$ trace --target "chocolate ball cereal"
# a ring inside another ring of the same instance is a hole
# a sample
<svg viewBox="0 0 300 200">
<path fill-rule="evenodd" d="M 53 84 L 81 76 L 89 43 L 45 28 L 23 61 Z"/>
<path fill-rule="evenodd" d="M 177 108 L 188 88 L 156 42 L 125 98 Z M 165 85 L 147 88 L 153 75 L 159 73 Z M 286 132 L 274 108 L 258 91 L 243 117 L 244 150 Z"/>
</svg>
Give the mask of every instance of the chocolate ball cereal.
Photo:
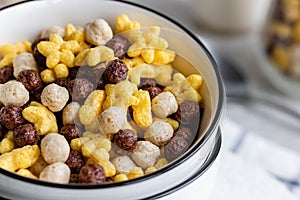
<svg viewBox="0 0 300 200">
<path fill-rule="evenodd" d="M 190 144 L 191 144 L 195 137 L 195 136 L 192 132 L 190 128 L 185 127 L 181 127 L 173 134 L 177 137 L 180 137 L 184 139 Z"/>
<path fill-rule="evenodd" d="M 91 83 L 88 79 L 82 78 L 77 78 L 75 79 L 70 81 L 69 86 L 68 86 L 70 94 L 74 100 L 80 100 L 85 98 L 94 90 L 94 86 L 92 82 Z"/>
<path fill-rule="evenodd" d="M 4 127 L 1 123 L 1 120 L 0 122 L 0 139 L 1 141 L 4 137 L 5 135 L 5 131 L 6 132 Z M 1 110 L 1 109 L 0 108 L 0 110 Z"/>
<path fill-rule="evenodd" d="M 30 93 L 37 93 L 42 91 L 43 87 L 43 83 L 40 76 L 38 72 L 34 70 L 25 70 L 20 72 L 17 78 L 17 81 L 21 82 Z"/>
<path fill-rule="evenodd" d="M 65 163 L 67 164 L 70 169 L 72 174 L 79 174 L 81 168 L 85 163 L 84 156 L 78 151 L 71 149 L 70 152 L 69 156 Z"/>
<path fill-rule="evenodd" d="M 178 137 L 174 136 L 168 144 L 164 146 L 164 154 L 168 161 L 172 161 L 179 157 L 188 149 L 189 145 L 187 141 L 182 137 Z"/>
<path fill-rule="evenodd" d="M 194 119 L 199 119 L 200 117 L 200 107 L 198 103 L 199 102 L 191 101 L 184 101 L 184 102 L 180 104 L 178 109 L 176 113 L 175 114 L 175 118 L 180 122 L 186 124 L 192 122 L 193 122 Z"/>
<path fill-rule="evenodd" d="M 31 145 L 38 144 L 38 143 L 40 140 L 39 136 L 37 132 L 32 125 L 33 124 L 23 124 L 25 125 L 20 125 L 16 127 L 13 131 L 13 134 L 15 143 L 18 147 L 22 147 L 26 145 Z"/>
<path fill-rule="evenodd" d="M 128 74 L 128 69 L 126 65 L 123 61 L 119 59 L 114 59 L 116 60 L 111 61 L 108 65 L 106 69 L 103 74 L 104 80 L 106 83 L 115 84 L 126 79 Z"/>
<path fill-rule="evenodd" d="M 0 84 L 3 84 L 10 80 L 14 79 L 13 72 L 13 67 L 9 66 L 7 66 L 3 68 L 0 68 Z"/>
<path fill-rule="evenodd" d="M 158 95 L 163 92 L 163 87 L 158 84 L 157 83 L 155 80 L 151 79 L 142 79 L 139 88 L 140 89 L 148 91 L 150 96 L 151 100 Z"/>
<path fill-rule="evenodd" d="M 79 177 L 79 181 L 80 183 L 93 184 L 97 184 L 105 182 L 106 178 L 105 176 L 103 167 L 97 164 L 85 164 L 80 170 Z"/>
<path fill-rule="evenodd" d="M 46 57 L 38 51 L 37 45 L 42 41 L 49 41 L 49 39 L 47 38 L 40 38 L 42 39 L 38 39 L 33 42 L 31 46 L 32 52 L 33 52 L 33 56 L 37 64 L 38 64 L 38 68 L 41 70 L 47 69 L 46 62 Z"/>
<path fill-rule="evenodd" d="M 0 114 L 0 120 L 1 124 L 3 124 L 7 129 L 12 130 L 16 127 L 25 123 L 25 120 L 22 115 L 22 108 L 19 107 L 15 105 L 9 105 L 2 108 L 1 107 Z"/>
<path fill-rule="evenodd" d="M 77 138 L 81 135 L 80 133 L 80 129 L 73 123 L 68 123 L 66 124 L 61 128 L 60 133 L 61 134 L 70 142 L 73 139 Z"/>
<path fill-rule="evenodd" d="M 55 79 L 54 83 L 58 85 L 67 89 L 70 89 L 68 88 L 70 80 L 69 78 L 58 78 L 56 79 Z"/>
<path fill-rule="evenodd" d="M 118 132 L 114 134 L 114 143 L 120 148 L 127 151 L 133 151 L 137 142 L 137 136 L 132 130 L 128 129 L 122 129 L 118 131 Z"/>
<path fill-rule="evenodd" d="M 112 39 L 107 42 L 105 46 L 109 47 L 109 48 L 113 49 L 114 53 L 116 57 L 121 58 L 125 55 L 130 45 L 129 41 L 124 37 L 120 35 L 115 35 Z"/>
<path fill-rule="evenodd" d="M 79 174 L 71 174 L 70 177 L 69 183 L 79 183 Z"/>
</svg>

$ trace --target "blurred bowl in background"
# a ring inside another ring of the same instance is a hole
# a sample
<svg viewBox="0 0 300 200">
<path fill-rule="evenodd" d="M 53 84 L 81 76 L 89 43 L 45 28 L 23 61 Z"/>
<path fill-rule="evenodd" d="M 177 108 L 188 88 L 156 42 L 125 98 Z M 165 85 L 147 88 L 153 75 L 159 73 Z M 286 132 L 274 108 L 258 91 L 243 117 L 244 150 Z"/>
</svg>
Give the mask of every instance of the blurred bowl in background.
<svg viewBox="0 0 300 200">
<path fill-rule="evenodd" d="M 274 87 L 287 96 L 299 99 L 300 97 L 300 1 L 293 1 L 277 0 L 272 2 L 271 6 L 269 10 L 268 17 L 261 32 L 258 36 L 255 52 L 259 66 L 263 74 Z"/>
<path fill-rule="evenodd" d="M 280 70 L 278 68 L 274 62 L 270 59 L 269 55 L 266 50 L 266 46 L 265 45 L 261 38 L 257 39 L 257 43 L 253 52 L 255 53 L 255 59 L 256 59 L 258 64 L 259 64 L 258 68 L 259 68 L 262 74 L 273 87 L 283 94 L 289 97 L 297 99 L 300 99 L 300 80 L 296 79 L 293 78 L 285 74 Z"/>
<path fill-rule="evenodd" d="M 191 0 L 191 6 L 194 15 L 197 21 L 202 24 L 215 31 L 219 32 L 238 33 L 242 32 L 244 33 L 251 32 L 259 30 L 264 23 L 267 15 L 267 11 L 270 5 L 271 0 Z"/>
</svg>

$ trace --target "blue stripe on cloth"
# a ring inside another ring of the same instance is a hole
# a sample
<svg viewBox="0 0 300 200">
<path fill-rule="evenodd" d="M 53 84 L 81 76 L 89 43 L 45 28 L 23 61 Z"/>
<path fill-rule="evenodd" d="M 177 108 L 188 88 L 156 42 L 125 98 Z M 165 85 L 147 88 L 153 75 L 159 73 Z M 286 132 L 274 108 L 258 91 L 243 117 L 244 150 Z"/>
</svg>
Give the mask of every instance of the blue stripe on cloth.
<svg viewBox="0 0 300 200">
<path fill-rule="evenodd" d="M 237 152 L 238 149 L 242 144 L 246 135 L 247 134 L 245 130 L 241 130 L 241 133 L 239 138 L 236 143 L 231 149 L 231 150 L 233 153 Z"/>
</svg>

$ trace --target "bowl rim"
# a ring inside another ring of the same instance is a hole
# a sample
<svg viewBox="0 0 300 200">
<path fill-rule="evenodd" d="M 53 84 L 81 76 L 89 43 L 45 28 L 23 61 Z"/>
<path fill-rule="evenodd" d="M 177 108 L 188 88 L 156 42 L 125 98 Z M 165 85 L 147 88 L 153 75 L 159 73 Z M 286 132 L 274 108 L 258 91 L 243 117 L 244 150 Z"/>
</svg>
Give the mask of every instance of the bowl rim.
<svg viewBox="0 0 300 200">
<path fill-rule="evenodd" d="M 138 183 L 152 178 L 172 169 L 176 167 L 193 156 L 197 151 L 201 149 L 204 145 L 210 138 L 214 132 L 218 132 L 219 126 L 219 121 L 221 120 L 223 111 L 223 106 L 225 102 L 225 90 L 219 67 L 218 66 L 215 60 L 207 48 L 199 38 L 187 28 L 179 23 L 179 22 L 164 14 L 146 6 L 140 4 L 125 0 L 120 1 L 118 0 L 102 0 L 105 1 L 112 1 L 133 6 L 144 10 L 149 11 L 163 18 L 172 23 L 178 27 L 201 47 L 203 51 L 209 60 L 214 70 L 217 79 L 217 83 L 219 88 L 219 96 L 218 100 L 215 114 L 213 119 L 210 125 L 207 129 L 202 139 L 190 149 L 188 153 L 172 162 L 172 165 L 168 165 L 161 169 L 149 174 L 133 179 L 125 181 L 119 182 L 108 183 L 100 184 L 65 184 L 55 183 L 32 179 L 17 174 L 0 168 L 0 174 L 5 175 L 17 180 L 37 185 L 63 189 L 100 189 L 116 187 L 124 186 Z M 189 183 L 200 176 L 206 171 L 207 171 L 217 157 L 221 144 L 221 138 L 219 144 L 216 151 L 211 158 L 207 160 L 205 164 L 197 171 L 197 174 L 194 178 L 192 177 L 184 181 L 183 186 Z M 8 8 L 32 2 L 38 2 L 35 0 L 26 0 L 19 2 L 8 5 L 4 7 L 0 8 L 0 12 Z M 160 196 L 165 194 L 163 193 L 169 193 L 175 189 L 171 187 L 171 189 L 155 196 Z M 37 0 L 42 2 L 47 0 Z M 182 186 L 177 186 L 180 188 Z"/>
</svg>

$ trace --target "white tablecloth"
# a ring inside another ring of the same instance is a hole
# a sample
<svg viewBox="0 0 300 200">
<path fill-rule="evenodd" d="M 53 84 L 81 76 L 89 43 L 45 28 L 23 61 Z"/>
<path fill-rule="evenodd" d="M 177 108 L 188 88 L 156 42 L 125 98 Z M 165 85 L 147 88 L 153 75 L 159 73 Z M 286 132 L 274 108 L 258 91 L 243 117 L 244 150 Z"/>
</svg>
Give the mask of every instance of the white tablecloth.
<svg viewBox="0 0 300 200">
<path fill-rule="evenodd" d="M 223 200 L 227 199 L 234 200 L 264 200 L 268 199 L 273 200 L 293 200 L 300 199 L 300 156 L 299 154 L 267 140 L 242 127 L 229 119 L 225 119 L 223 129 L 223 147 L 220 165 L 215 187 L 212 194 L 211 200 Z"/>
</svg>

